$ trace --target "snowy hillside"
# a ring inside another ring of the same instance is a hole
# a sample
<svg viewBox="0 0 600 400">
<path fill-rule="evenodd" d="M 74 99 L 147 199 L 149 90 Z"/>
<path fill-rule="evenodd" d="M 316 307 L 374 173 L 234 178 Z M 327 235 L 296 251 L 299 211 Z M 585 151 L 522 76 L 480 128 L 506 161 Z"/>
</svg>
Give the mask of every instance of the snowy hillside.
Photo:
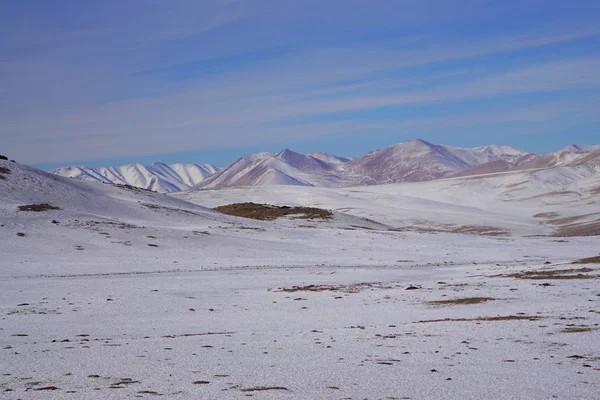
<svg viewBox="0 0 600 400">
<path fill-rule="evenodd" d="M 351 176 L 357 183 L 370 185 L 403 182 L 415 182 L 426 181 L 448 176 L 465 170 L 477 165 L 505 158 L 511 160 L 517 155 L 522 155 L 526 153 L 510 148 L 500 148 L 496 146 L 490 146 L 483 148 L 468 149 L 434 144 L 421 140 L 414 140 L 394 145 L 380 151 L 374 151 L 348 163 L 345 171 L 347 176 Z"/>
<path fill-rule="evenodd" d="M 588 154 L 596 150 L 600 149 L 600 145 L 593 146 L 575 145 L 570 145 L 558 151 L 539 156 L 519 165 L 517 169 L 526 169 L 545 168 L 568 165 L 576 162 L 584 157 Z"/>
<path fill-rule="evenodd" d="M 188 189 L 214 174 L 220 169 L 208 164 L 168 164 L 154 162 L 148 165 L 130 164 L 124 166 L 91 168 L 80 166 L 59 168 L 51 171 L 51 173 L 62 176 L 90 182 L 97 182 L 128 185 L 159 192 L 170 192 Z"/>
<path fill-rule="evenodd" d="M 279 153 L 262 153 L 246 156 L 239 159 L 231 165 L 195 186 L 194 189 L 216 189 L 228 187 L 279 185 L 322 186 L 327 187 L 340 186 L 342 181 L 341 168 L 346 163 L 344 159 L 325 153 L 319 153 L 312 155 L 301 154 L 287 149 Z"/>
</svg>

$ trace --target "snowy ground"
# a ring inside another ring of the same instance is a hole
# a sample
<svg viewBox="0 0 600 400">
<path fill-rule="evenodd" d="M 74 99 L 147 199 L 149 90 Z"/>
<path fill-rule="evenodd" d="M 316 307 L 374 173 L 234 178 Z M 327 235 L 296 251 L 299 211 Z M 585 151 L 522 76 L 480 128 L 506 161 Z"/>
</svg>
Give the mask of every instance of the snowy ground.
<svg viewBox="0 0 600 400">
<path fill-rule="evenodd" d="M 71 181 L 12 164 L 2 163 L 12 170 L 0 184 L 0 399 L 96 399 L 154 397 L 189 399 L 262 398 L 403 399 L 595 398 L 600 391 L 600 264 L 570 264 L 572 260 L 599 255 L 600 238 L 488 237 L 450 233 L 399 232 L 347 214 L 337 214 L 332 221 L 252 221 L 220 215 L 202 207 L 153 193 Z M 18 211 L 18 205 L 46 202 L 61 209 L 37 213 Z M 557 275 L 542 273 L 534 279 L 505 276 L 513 272 L 574 269 Z M 431 302 L 477 298 L 490 298 L 446 304 Z"/>
</svg>

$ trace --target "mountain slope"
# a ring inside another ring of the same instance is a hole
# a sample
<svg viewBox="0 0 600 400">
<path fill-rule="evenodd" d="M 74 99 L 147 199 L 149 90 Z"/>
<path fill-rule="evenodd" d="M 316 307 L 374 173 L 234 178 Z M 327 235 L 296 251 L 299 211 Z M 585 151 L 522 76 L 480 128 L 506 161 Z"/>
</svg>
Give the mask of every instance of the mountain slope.
<svg viewBox="0 0 600 400">
<path fill-rule="evenodd" d="M 501 160 L 509 163 L 529 155 L 526 151 L 517 150 L 507 146 L 488 146 L 471 149 L 433 144 L 422 140 L 413 140 L 394 145 L 382 150 L 372 151 L 357 159 L 349 160 L 325 153 L 300 154 L 287 149 L 279 153 L 261 153 L 240 158 L 235 163 L 206 180 L 196 185 L 194 189 L 219 189 L 229 187 L 238 187 L 268 185 L 293 185 L 327 187 L 339 187 L 433 180 L 442 177 L 446 177 L 484 163 Z"/>
<path fill-rule="evenodd" d="M 170 192 L 188 189 L 214 174 L 220 169 L 208 164 L 173 164 L 169 165 L 162 163 L 154 162 L 145 166 L 139 163 L 113 167 L 90 168 L 81 166 L 59 168 L 51 171 L 51 173 L 62 176 L 90 182 L 97 182 L 128 185 L 159 192 Z"/>
<path fill-rule="evenodd" d="M 596 150 L 600 149 L 600 145 L 591 146 L 581 145 L 576 145 L 572 144 L 558 151 L 539 156 L 519 165 L 518 169 L 525 169 L 546 168 L 569 165 L 584 157 L 588 154 Z"/>
<path fill-rule="evenodd" d="M 52 215 L 52 218 L 60 217 L 79 218 L 93 217 L 115 220 L 123 219 L 143 221 L 143 225 L 152 224 L 154 220 L 160 225 L 167 221 L 174 223 L 179 220 L 183 224 L 194 223 L 194 219 L 202 222 L 223 220 L 223 216 L 211 210 L 158 193 L 147 190 L 109 185 L 99 185 L 75 179 L 71 179 L 42 171 L 25 165 L 0 160 L 0 166 L 10 171 L 0 181 L 0 216 L 8 219 L 17 215 L 31 218 Z M 37 213 L 23 213 L 18 210 L 19 206 L 30 204 L 43 204 L 44 202 L 56 207 L 60 210 Z M 174 215 L 162 218 L 156 209 L 170 209 Z M 179 214 L 173 210 L 180 210 Z"/>
<path fill-rule="evenodd" d="M 314 155 L 305 155 L 286 149 L 279 153 L 262 153 L 246 156 L 239 159 L 231 165 L 195 186 L 194 189 L 217 189 L 227 187 L 258 186 L 263 185 L 289 185 L 312 186 L 339 186 L 342 178 L 340 174 L 341 169 L 345 162 L 344 159 L 324 153 L 318 153 Z"/>
<path fill-rule="evenodd" d="M 433 144 L 422 140 L 413 140 L 394 145 L 382 150 L 369 153 L 355 160 L 350 161 L 346 166 L 346 173 L 361 184 L 376 184 L 427 181 L 449 176 L 466 170 L 474 166 L 500 160 L 509 162 L 527 154 L 526 152 L 518 150 L 505 146 L 488 146 L 470 149 Z"/>
</svg>

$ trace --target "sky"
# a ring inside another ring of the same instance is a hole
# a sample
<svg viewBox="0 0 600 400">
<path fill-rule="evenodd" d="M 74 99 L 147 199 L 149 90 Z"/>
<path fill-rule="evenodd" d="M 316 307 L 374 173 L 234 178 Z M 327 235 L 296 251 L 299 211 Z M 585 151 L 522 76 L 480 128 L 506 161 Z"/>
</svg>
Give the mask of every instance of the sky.
<svg viewBox="0 0 600 400">
<path fill-rule="evenodd" d="M 224 167 L 243 154 L 289 148 L 302 152 L 323 151 L 354 158 L 374 149 L 417 138 L 462 147 L 501 143 L 537 153 L 553 152 L 569 144 L 600 144 L 600 1 L 594 0 L 215 0 L 60 0 L 0 1 L 0 153 L 18 161 L 47 169 L 68 165 L 107 166 L 134 162 L 209 163 Z"/>
</svg>

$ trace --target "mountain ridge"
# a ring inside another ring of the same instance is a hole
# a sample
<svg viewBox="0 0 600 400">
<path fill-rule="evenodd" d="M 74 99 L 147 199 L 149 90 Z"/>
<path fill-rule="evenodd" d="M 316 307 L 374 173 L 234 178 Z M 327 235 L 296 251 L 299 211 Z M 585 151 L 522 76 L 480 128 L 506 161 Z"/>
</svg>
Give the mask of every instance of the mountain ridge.
<svg viewBox="0 0 600 400">
<path fill-rule="evenodd" d="M 61 176 L 92 182 L 128 185 L 159 192 L 174 192 L 188 189 L 220 170 L 209 164 L 167 164 L 159 162 L 153 162 L 146 165 L 135 163 L 112 167 L 102 167 L 92 168 L 81 166 L 65 167 L 54 169 L 50 173 Z"/>
<path fill-rule="evenodd" d="M 304 154 L 287 149 L 277 152 L 265 152 L 250 154 L 241 157 L 225 168 L 221 169 L 208 164 L 168 164 L 154 162 L 147 165 L 135 164 L 113 167 L 94 168 L 80 167 L 69 167 L 54 169 L 52 173 L 82 180 L 109 183 L 125 184 L 161 192 L 175 192 L 185 190 L 198 190 L 270 185 L 285 185 L 327 187 L 341 187 L 427 181 L 443 178 L 484 174 L 509 171 L 567 166 L 584 159 L 589 154 L 600 150 L 600 145 L 582 145 L 572 144 L 555 152 L 539 155 L 504 145 L 490 145 L 467 148 L 436 144 L 420 139 L 416 139 L 394 144 L 381 150 L 372 150 L 360 157 L 351 159 L 323 152 Z M 597 162 L 593 156 L 589 162 Z"/>
</svg>

